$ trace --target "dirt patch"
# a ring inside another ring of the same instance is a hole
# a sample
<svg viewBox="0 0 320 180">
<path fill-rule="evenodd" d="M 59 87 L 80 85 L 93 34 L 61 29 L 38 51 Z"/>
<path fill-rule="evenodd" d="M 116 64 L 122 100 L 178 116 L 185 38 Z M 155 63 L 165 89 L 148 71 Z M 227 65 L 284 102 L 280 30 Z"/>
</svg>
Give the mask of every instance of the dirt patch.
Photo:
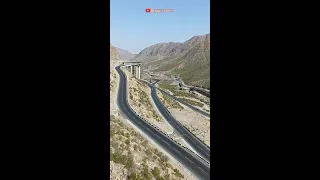
<svg viewBox="0 0 320 180">
<path fill-rule="evenodd" d="M 184 105 L 174 100 L 170 99 L 176 103 L 177 103 L 183 108 L 178 108 L 174 107 L 164 99 L 164 94 L 159 91 L 157 91 L 158 96 L 165 106 L 170 112 L 174 118 L 180 122 L 182 124 L 196 136 L 201 140 L 207 144 L 209 147 L 210 145 L 210 119 L 200 114 L 196 113 L 191 109 Z"/>
<path fill-rule="evenodd" d="M 183 110 L 168 108 L 168 109 L 175 119 L 179 121 L 182 124 L 196 136 L 205 143 L 209 146 L 210 146 L 210 121 L 205 117 L 192 111 L 189 107 L 188 109 L 185 105 L 185 107 Z"/>
</svg>

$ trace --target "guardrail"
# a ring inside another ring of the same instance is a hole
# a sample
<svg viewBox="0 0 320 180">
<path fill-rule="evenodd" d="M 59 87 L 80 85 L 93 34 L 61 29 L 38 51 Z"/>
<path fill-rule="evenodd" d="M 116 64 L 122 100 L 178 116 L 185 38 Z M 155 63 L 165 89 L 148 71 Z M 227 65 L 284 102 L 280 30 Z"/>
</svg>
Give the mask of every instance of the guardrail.
<svg viewBox="0 0 320 180">
<path fill-rule="evenodd" d="M 166 133 L 164 132 L 156 126 L 151 123 L 147 120 L 142 117 L 134 110 L 133 110 L 131 106 L 129 104 L 129 107 L 139 118 L 143 120 L 152 127 L 153 127 L 154 130 L 156 130 L 164 135 L 173 142 L 183 148 L 189 152 L 193 152 L 191 153 L 195 155 L 199 158 L 205 162 L 210 165 L 210 162 L 209 162 L 205 159 L 200 156 L 188 148 L 184 146 L 180 143 L 171 137 Z"/>
<path fill-rule="evenodd" d="M 200 139 L 195 135 L 187 128 L 181 123 L 179 122 L 181 121 L 176 120 L 176 122 L 177 122 L 186 130 L 190 133 L 198 140 L 205 146 L 210 149 L 210 148 L 204 141 Z M 170 114 L 171 114 L 169 110 L 168 111 L 166 107 L 165 110 Z"/>
<path fill-rule="evenodd" d="M 177 120 L 176 120 L 180 125 L 190 133 L 204 145 L 208 148 L 210 149 L 210 148 L 204 141 L 200 139 L 195 135 L 187 128 Z M 145 83 L 147 83 L 147 84 L 150 88 L 150 83 L 146 82 L 142 80 L 139 80 Z M 170 114 L 171 114 L 169 110 L 167 108 L 163 108 Z M 154 87 L 157 89 L 160 89 L 156 87 Z M 165 90 L 161 90 L 159 91 L 163 91 Z"/>
<path fill-rule="evenodd" d="M 195 135 L 187 128 L 177 120 L 176 120 L 181 126 L 191 134 L 199 141 L 208 148 L 210 149 L 210 148 L 204 141 L 200 139 Z M 150 87 L 151 87 L 150 83 L 146 82 L 147 81 L 139 80 L 145 83 Z M 163 108 L 168 112 L 171 116 L 171 112 L 166 108 Z M 195 154 L 193 151 L 188 148 L 187 149 L 189 150 Z M 203 159 L 201 156 L 197 155 L 198 156 L 202 159 Z M 205 161 L 207 162 L 206 159 Z M 182 147 L 184 147 L 183 145 Z"/>
<path fill-rule="evenodd" d="M 145 119 L 141 116 L 134 110 L 133 110 L 128 101 L 128 97 L 126 99 L 128 106 L 132 112 L 133 112 L 141 119 L 148 124 L 155 130 L 156 130 L 164 135 L 173 142 L 178 145 L 184 149 L 189 152 L 193 152 L 191 153 L 205 162 L 210 166 L 210 162 L 209 162 L 205 159 L 200 156 L 188 148 L 184 146 L 175 140 L 166 133 L 164 132 L 156 126 L 151 123 L 147 120 Z M 139 80 L 143 82 L 145 81 L 141 80 Z M 167 111 L 170 113 L 168 110 Z M 127 95 L 128 96 L 128 92 Z M 127 87 L 128 89 L 128 86 Z"/>
</svg>

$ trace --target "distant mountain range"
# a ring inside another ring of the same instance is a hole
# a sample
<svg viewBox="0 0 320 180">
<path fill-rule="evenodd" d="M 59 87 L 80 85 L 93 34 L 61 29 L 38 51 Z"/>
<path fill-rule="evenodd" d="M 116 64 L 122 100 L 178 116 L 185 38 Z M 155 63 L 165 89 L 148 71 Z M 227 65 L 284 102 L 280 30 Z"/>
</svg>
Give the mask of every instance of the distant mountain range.
<svg viewBox="0 0 320 180">
<path fill-rule="evenodd" d="M 119 60 L 120 59 L 118 54 L 116 50 L 111 44 L 110 42 L 110 60 Z"/>
<path fill-rule="evenodd" d="M 116 47 L 114 47 L 118 54 L 120 59 L 123 60 L 129 60 L 135 57 L 136 55 L 137 54 L 133 54 L 126 50 L 121 49 Z"/>
<path fill-rule="evenodd" d="M 175 75 L 179 75 L 186 84 L 191 85 L 201 85 L 206 87 L 210 87 L 210 33 L 205 35 L 195 36 L 188 40 L 183 43 L 177 43 L 173 42 L 156 44 L 146 48 L 133 58 L 132 61 L 141 61 L 144 68 L 149 68 L 155 71 L 165 71 L 171 74 Z"/>
</svg>

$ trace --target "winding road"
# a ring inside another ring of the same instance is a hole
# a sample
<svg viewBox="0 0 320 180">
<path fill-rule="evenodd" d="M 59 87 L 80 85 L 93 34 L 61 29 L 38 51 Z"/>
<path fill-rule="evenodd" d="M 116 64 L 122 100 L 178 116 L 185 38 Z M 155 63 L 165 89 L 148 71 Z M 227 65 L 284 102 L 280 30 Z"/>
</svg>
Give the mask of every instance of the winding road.
<svg viewBox="0 0 320 180">
<path fill-rule="evenodd" d="M 133 111 L 129 105 L 127 99 L 127 80 L 126 75 L 122 71 L 118 65 L 115 69 L 118 73 L 120 78 L 119 83 L 117 99 L 117 104 L 121 112 L 121 114 L 127 118 L 137 127 L 164 149 L 196 176 L 200 179 L 206 180 L 210 180 L 210 165 L 201 160 L 185 148 L 181 147 L 168 137 L 164 134 L 149 124 Z"/>
<path fill-rule="evenodd" d="M 162 115 L 170 124 L 188 143 L 192 148 L 196 150 L 198 154 L 199 154 L 210 163 L 210 148 L 203 142 L 199 139 L 178 121 L 176 120 L 162 103 L 158 97 L 154 84 L 147 83 L 151 89 L 151 96 L 155 104 Z"/>
<path fill-rule="evenodd" d="M 196 112 L 197 112 L 207 117 L 210 117 L 210 114 L 195 107 L 189 104 L 178 98 L 163 90 L 155 86 L 156 83 L 160 81 L 158 79 L 157 81 L 151 84 L 153 86 L 163 93 L 167 95 L 173 99 L 183 104 Z"/>
</svg>

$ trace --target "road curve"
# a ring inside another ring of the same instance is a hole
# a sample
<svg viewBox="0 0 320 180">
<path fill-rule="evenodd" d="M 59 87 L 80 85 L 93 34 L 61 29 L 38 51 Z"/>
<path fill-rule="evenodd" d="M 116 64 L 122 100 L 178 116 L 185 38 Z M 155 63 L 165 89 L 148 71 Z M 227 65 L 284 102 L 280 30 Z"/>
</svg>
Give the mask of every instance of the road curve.
<svg viewBox="0 0 320 180">
<path fill-rule="evenodd" d="M 155 86 L 154 86 L 158 81 L 159 83 L 159 80 L 151 84 L 154 85 L 153 86 L 163 93 L 164 93 L 173 99 L 181 103 L 195 111 L 207 117 L 210 117 L 210 114 L 206 113 L 206 112 L 199 109 L 191 105 L 176 97 L 161 89 Z"/>
<path fill-rule="evenodd" d="M 196 176 L 200 179 L 206 180 L 210 180 L 210 167 L 195 157 L 191 153 L 180 146 L 174 142 L 168 137 L 153 127 L 136 114 L 130 107 L 127 100 L 127 80 L 126 76 L 122 71 L 118 65 L 116 68 L 115 68 L 119 75 L 119 83 L 117 101 L 118 106 L 122 114 L 149 137 L 152 139 L 170 154 Z"/>
<path fill-rule="evenodd" d="M 192 148 L 196 150 L 198 154 L 199 154 L 210 163 L 210 148 L 203 142 L 187 129 L 178 121 L 176 120 L 162 103 L 158 97 L 157 95 L 155 86 L 153 84 L 147 83 L 151 89 L 151 96 L 156 106 L 162 115 L 170 124 L 188 143 Z"/>
</svg>

